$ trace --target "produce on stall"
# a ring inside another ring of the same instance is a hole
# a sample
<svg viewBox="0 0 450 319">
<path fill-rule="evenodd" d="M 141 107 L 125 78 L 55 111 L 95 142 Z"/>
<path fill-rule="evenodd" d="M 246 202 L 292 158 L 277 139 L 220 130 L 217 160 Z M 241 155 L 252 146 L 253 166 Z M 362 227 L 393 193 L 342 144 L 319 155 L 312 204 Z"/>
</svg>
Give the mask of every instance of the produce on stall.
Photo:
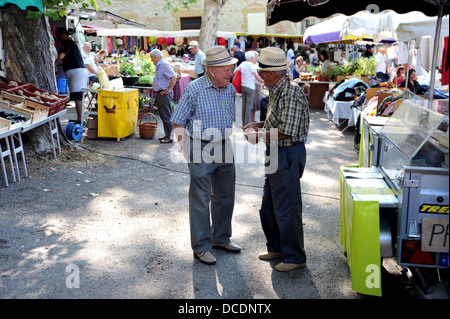
<svg viewBox="0 0 450 319">
<path fill-rule="evenodd" d="M 18 83 L 18 82 L 4 77 L 0 77 L 0 82 L 1 100 L 7 101 L 9 103 L 14 106 L 26 109 L 35 112 L 41 119 L 47 108 L 47 116 L 49 116 L 59 112 L 65 109 L 69 100 L 68 96 L 58 94 L 41 89 L 32 84 L 26 83 Z"/>
<path fill-rule="evenodd" d="M 337 80 L 337 76 L 375 76 L 376 61 L 374 57 L 368 58 L 363 58 L 365 57 L 346 62 L 342 65 L 335 63 L 331 63 L 331 72 L 322 73 L 321 66 L 308 66 L 308 73 L 313 73 L 318 81 Z"/>
<path fill-rule="evenodd" d="M 21 83 L 5 77 L 0 77 L 0 116 L 2 119 L 2 131 L 13 129 L 19 125 L 22 126 L 38 122 L 65 109 L 69 100 L 68 96 L 59 95 L 39 88 L 34 85 L 27 83 Z M 5 125 L 5 121 L 9 121 L 9 125 Z"/>
<path fill-rule="evenodd" d="M 136 54 L 131 58 L 122 61 L 119 66 L 119 72 L 122 77 L 124 85 L 128 86 L 139 85 L 148 86 L 152 84 L 156 69 L 150 58 L 150 54 L 145 53 L 141 53 L 136 50 Z"/>
</svg>

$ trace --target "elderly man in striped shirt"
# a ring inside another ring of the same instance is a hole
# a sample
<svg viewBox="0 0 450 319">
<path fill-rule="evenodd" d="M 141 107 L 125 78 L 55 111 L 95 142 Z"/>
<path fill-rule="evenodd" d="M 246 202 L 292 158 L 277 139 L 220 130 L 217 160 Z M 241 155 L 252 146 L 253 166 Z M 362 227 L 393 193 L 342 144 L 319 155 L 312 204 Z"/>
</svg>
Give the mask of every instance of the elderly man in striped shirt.
<svg viewBox="0 0 450 319">
<path fill-rule="evenodd" d="M 171 103 L 173 99 L 173 94 L 172 90 L 177 81 L 177 76 L 170 64 L 165 61 L 160 50 L 156 49 L 151 51 L 150 56 L 153 63 L 156 67 L 155 75 L 153 81 L 153 89 L 155 92 L 155 98 L 163 124 L 165 136 L 159 139 L 161 143 L 172 143 L 171 136 L 173 129 L 172 124 L 170 120 L 172 113 Z"/>
<path fill-rule="evenodd" d="M 173 124 L 176 138 L 180 145 L 187 160 L 191 178 L 189 190 L 189 209 L 191 244 L 195 257 L 205 264 L 212 265 L 217 262 L 211 251 L 213 247 L 236 253 L 240 252 L 241 248 L 230 240 L 232 231 L 231 222 L 234 207 L 235 193 L 235 169 L 233 149 L 230 138 L 232 131 L 232 125 L 235 119 L 235 103 L 236 91 L 230 82 L 237 59 L 231 57 L 224 46 L 217 46 L 206 51 L 206 59 L 202 62 L 206 67 L 205 75 L 191 82 L 185 89 L 177 107 L 174 112 L 171 119 Z"/>
</svg>

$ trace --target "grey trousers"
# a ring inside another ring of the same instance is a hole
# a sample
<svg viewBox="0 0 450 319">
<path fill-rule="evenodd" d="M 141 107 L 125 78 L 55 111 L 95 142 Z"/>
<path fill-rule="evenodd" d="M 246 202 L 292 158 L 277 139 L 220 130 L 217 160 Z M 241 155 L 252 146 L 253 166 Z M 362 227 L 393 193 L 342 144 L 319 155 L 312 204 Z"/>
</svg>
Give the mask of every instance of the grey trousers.
<svg viewBox="0 0 450 319">
<path fill-rule="evenodd" d="M 189 211 L 191 242 L 192 249 L 197 252 L 204 252 L 212 249 L 212 244 L 224 244 L 229 243 L 232 233 L 231 221 L 234 207 L 235 195 L 235 169 L 234 158 L 229 164 L 225 161 L 215 160 L 211 162 L 202 157 L 201 161 L 197 160 L 193 161 L 193 153 L 204 149 L 206 145 L 213 146 L 208 153 L 221 152 L 222 159 L 225 159 L 225 152 L 233 152 L 231 141 L 228 139 L 222 142 L 214 143 L 209 143 L 204 141 L 194 140 L 198 146 L 193 146 L 193 139 L 188 138 L 186 143 L 190 143 L 188 167 L 190 172 L 189 201 Z M 216 154 L 212 154 L 216 159 Z M 222 144 L 220 148 L 218 144 Z"/>
<path fill-rule="evenodd" d="M 242 96 L 241 94 L 242 102 L 242 122 L 243 126 L 249 123 L 251 118 L 251 111 L 253 107 L 255 90 L 242 86 L 241 87 Z"/>
<path fill-rule="evenodd" d="M 173 94 L 171 91 L 170 93 L 165 95 L 161 95 L 160 93 L 156 92 L 155 96 L 156 102 L 158 106 L 160 116 L 163 123 L 164 132 L 166 138 L 170 139 L 173 128 L 172 122 L 170 120 L 171 117 L 173 112 L 172 113 L 171 103 L 173 99 Z"/>
</svg>

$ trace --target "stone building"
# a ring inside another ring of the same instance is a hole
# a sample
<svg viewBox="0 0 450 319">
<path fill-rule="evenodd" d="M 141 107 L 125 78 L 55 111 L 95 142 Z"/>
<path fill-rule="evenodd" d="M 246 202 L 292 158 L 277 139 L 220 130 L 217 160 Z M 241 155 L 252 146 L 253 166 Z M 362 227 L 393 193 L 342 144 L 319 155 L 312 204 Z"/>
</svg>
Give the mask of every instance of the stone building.
<svg viewBox="0 0 450 319">
<path fill-rule="evenodd" d="M 199 29 L 200 27 L 204 4 L 203 0 L 198 0 L 197 4 L 191 5 L 189 9 L 181 8 L 177 11 L 164 11 L 166 0 L 110 0 L 114 5 L 109 5 L 101 1 L 97 1 L 100 10 L 106 10 L 126 18 L 144 24 L 147 29 L 170 31 L 189 29 Z M 226 31 L 238 33 L 259 34 L 278 34 L 301 35 L 314 18 L 305 20 L 299 23 L 284 21 L 270 27 L 266 26 L 266 6 L 267 0 L 228 0 L 222 9 L 219 27 L 219 31 Z"/>
</svg>

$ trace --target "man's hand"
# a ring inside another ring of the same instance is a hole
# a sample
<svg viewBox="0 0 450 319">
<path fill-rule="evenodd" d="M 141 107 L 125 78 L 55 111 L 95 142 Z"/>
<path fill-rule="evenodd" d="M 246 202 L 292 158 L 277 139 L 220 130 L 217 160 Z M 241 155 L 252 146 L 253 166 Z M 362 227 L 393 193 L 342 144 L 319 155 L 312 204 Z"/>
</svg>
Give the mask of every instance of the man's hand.
<svg viewBox="0 0 450 319">
<path fill-rule="evenodd" d="M 185 158 L 187 159 L 185 151 L 185 128 L 184 126 L 173 123 L 174 133 L 174 137 L 175 139 L 179 144 L 182 150 L 182 152 Z"/>
<path fill-rule="evenodd" d="M 243 126 L 244 136 L 246 137 L 247 141 L 251 143 L 252 144 L 257 144 L 259 139 L 258 138 L 258 129 L 260 129 L 263 127 L 264 123 L 265 122 L 252 122 Z"/>
<path fill-rule="evenodd" d="M 258 137 L 258 132 L 254 129 L 251 127 L 248 128 L 244 130 L 244 135 L 249 143 L 253 144 L 257 144 L 259 140 Z"/>
</svg>

